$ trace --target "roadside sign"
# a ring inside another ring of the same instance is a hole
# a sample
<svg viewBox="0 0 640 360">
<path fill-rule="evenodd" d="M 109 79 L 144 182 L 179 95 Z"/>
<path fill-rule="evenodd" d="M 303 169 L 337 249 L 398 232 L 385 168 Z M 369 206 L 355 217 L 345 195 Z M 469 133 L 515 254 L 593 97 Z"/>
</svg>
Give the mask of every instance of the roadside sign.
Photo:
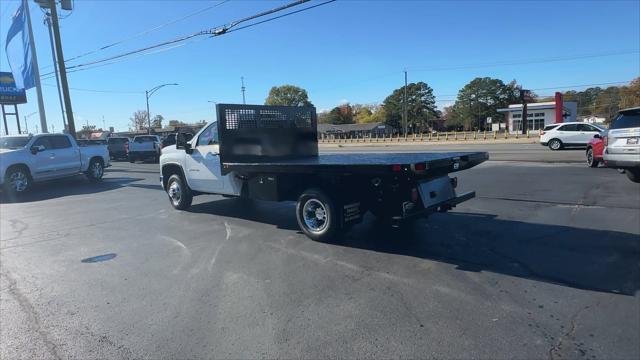
<svg viewBox="0 0 640 360">
<path fill-rule="evenodd" d="M 0 104 L 23 104 L 27 102 L 25 90 L 17 88 L 15 82 L 12 72 L 0 72 Z"/>
<path fill-rule="evenodd" d="M 486 120 L 487 124 L 491 124 L 492 122 L 492 117 L 487 117 Z"/>
</svg>

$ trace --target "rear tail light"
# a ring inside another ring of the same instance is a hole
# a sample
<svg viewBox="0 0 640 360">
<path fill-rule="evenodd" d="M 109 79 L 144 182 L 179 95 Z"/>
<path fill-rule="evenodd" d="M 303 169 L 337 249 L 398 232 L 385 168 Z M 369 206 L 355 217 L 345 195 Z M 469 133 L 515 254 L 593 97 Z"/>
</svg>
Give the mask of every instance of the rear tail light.
<svg viewBox="0 0 640 360">
<path fill-rule="evenodd" d="M 545 133 L 545 131 L 541 131 L 540 134 L 540 135 L 544 135 Z"/>
<path fill-rule="evenodd" d="M 418 163 L 414 165 L 414 169 L 417 171 L 422 171 L 426 170 L 426 163 Z"/>
<path fill-rule="evenodd" d="M 401 165 L 399 164 L 396 164 L 392 165 L 392 171 L 396 172 L 400 172 L 402 169 Z"/>
<path fill-rule="evenodd" d="M 415 203 L 418 201 L 418 190 L 415 188 L 414 187 L 411 191 L 411 201 Z"/>
</svg>

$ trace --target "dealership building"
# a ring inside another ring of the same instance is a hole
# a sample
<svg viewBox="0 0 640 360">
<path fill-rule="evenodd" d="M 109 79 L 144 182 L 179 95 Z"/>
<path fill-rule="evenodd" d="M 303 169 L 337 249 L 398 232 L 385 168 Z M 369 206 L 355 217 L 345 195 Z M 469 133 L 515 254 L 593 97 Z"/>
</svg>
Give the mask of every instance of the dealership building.
<svg viewBox="0 0 640 360">
<path fill-rule="evenodd" d="M 532 130 L 541 130 L 547 125 L 555 123 L 570 122 L 576 121 L 577 107 L 577 102 L 564 102 L 561 93 L 555 93 L 555 101 L 535 103 L 527 103 L 527 129 Z M 506 108 L 498 109 L 498 112 L 505 113 L 507 129 L 510 133 L 522 132 L 522 112 L 523 104 L 513 104 Z"/>
</svg>

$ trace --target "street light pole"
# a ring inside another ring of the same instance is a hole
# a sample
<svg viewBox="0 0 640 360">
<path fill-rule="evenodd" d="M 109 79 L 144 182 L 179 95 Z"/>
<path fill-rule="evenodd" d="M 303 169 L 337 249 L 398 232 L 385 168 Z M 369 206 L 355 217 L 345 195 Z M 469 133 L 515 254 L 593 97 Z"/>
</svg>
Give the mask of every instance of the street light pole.
<svg viewBox="0 0 640 360">
<path fill-rule="evenodd" d="M 25 127 L 25 131 L 28 135 L 29 132 L 28 130 L 28 126 L 27 119 L 31 116 L 36 114 L 39 112 L 33 112 L 29 114 L 24 116 Z"/>
<path fill-rule="evenodd" d="M 403 100 L 404 108 L 403 114 L 404 116 L 404 132 L 405 138 L 407 135 L 407 129 L 408 123 L 407 112 L 408 114 L 407 105 L 407 72 L 405 69 L 404 74 L 405 85 L 404 88 L 404 102 Z"/>
<path fill-rule="evenodd" d="M 151 134 L 151 122 L 149 104 L 149 99 L 156 91 L 165 86 L 174 86 L 179 85 L 176 83 L 169 83 L 165 84 L 159 85 L 149 90 L 145 90 L 146 100 L 147 115 L 148 129 L 148 134 Z"/>
</svg>

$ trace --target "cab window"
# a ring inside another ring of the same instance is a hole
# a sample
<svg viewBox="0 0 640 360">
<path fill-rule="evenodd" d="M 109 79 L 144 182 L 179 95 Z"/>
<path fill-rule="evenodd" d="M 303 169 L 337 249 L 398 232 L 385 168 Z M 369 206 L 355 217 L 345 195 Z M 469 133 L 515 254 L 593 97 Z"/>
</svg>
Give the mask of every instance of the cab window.
<svg viewBox="0 0 640 360">
<path fill-rule="evenodd" d="M 72 147 L 72 146 L 69 140 L 66 136 L 54 136 L 50 138 L 51 145 L 52 145 L 54 149 L 63 149 Z"/>
<path fill-rule="evenodd" d="M 43 146 L 45 150 L 50 150 L 54 149 L 53 145 L 51 140 L 52 136 L 43 136 L 38 139 L 34 142 L 33 146 L 37 147 L 39 146 Z"/>
<path fill-rule="evenodd" d="M 197 146 L 212 145 L 218 144 L 219 139 L 218 138 L 218 133 L 217 122 L 214 122 L 207 127 L 199 136 Z"/>
<path fill-rule="evenodd" d="M 578 125 L 576 124 L 569 124 L 561 126 L 558 130 L 561 131 L 578 131 Z"/>
</svg>

